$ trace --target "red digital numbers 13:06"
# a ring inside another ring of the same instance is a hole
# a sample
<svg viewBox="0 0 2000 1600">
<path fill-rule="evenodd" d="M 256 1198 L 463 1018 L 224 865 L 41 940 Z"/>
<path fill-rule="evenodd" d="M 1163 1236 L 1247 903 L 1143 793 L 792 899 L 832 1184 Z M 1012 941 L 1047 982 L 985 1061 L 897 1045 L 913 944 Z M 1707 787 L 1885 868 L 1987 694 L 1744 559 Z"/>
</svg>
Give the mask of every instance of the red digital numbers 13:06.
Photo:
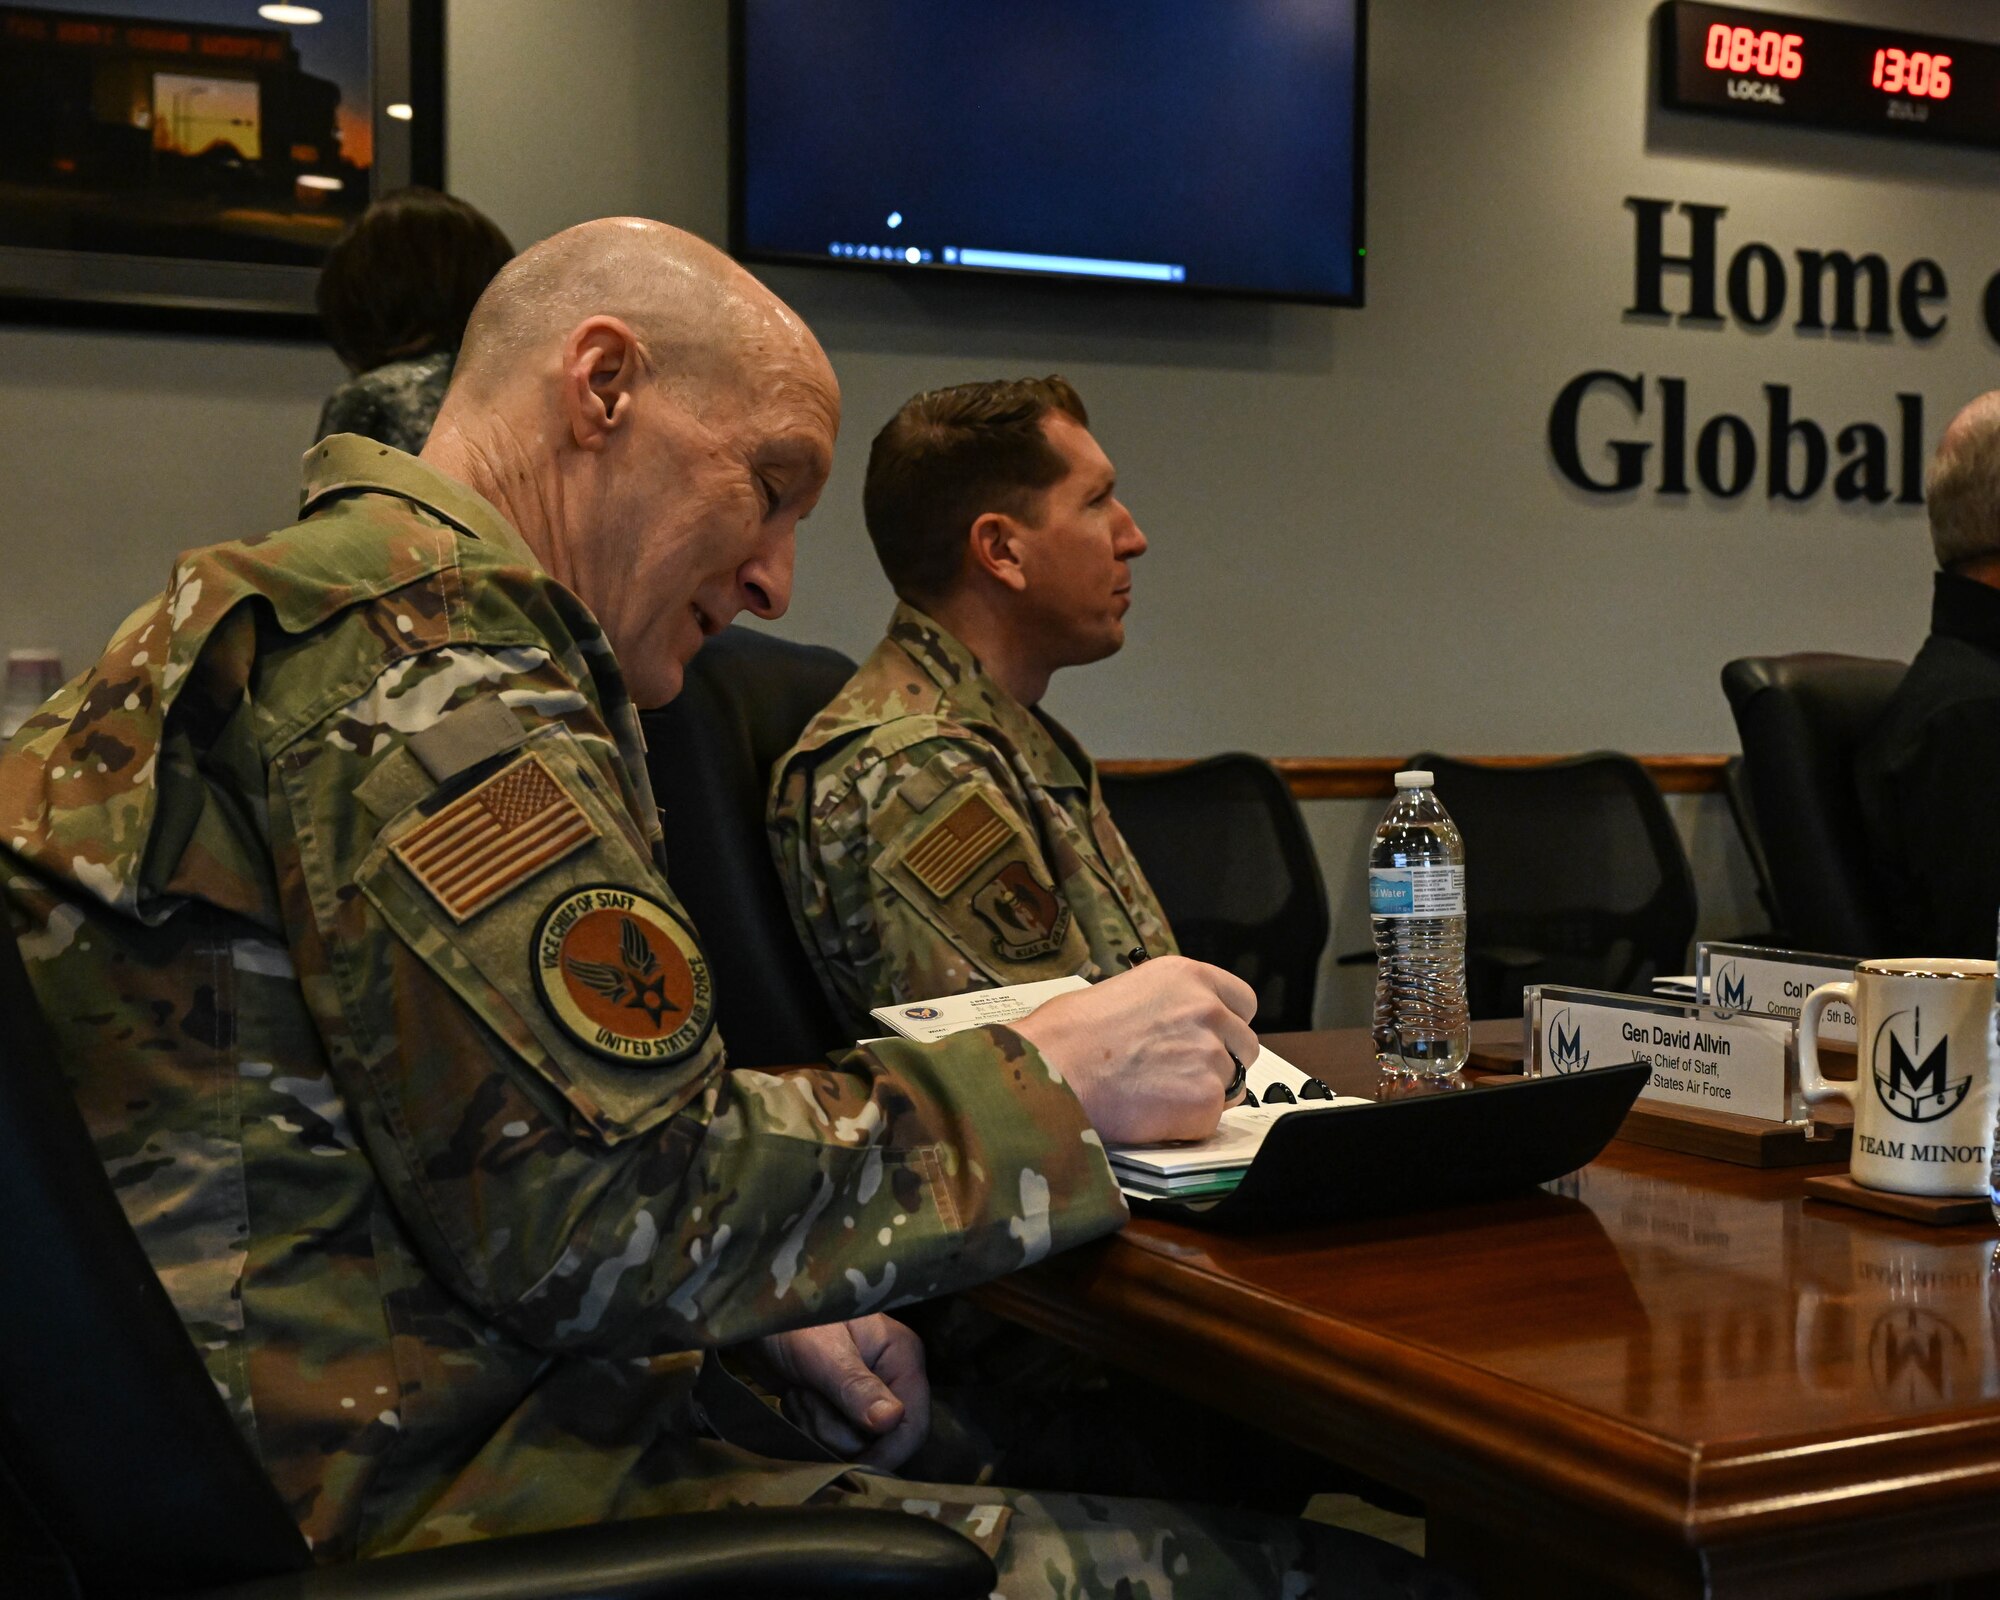
<svg viewBox="0 0 2000 1600">
<path fill-rule="evenodd" d="M 1710 27 L 1706 38 L 1705 63 L 1710 69 L 1795 80 L 1801 76 L 1803 69 L 1802 34 L 1757 30 L 1718 23 Z"/>
<path fill-rule="evenodd" d="M 1906 52 L 1897 48 L 1886 48 L 1875 51 L 1872 86 L 1887 93 L 1943 100 L 1950 96 L 1952 84 L 1950 70 L 1953 59 L 1950 55 L 1924 52 Z"/>
</svg>

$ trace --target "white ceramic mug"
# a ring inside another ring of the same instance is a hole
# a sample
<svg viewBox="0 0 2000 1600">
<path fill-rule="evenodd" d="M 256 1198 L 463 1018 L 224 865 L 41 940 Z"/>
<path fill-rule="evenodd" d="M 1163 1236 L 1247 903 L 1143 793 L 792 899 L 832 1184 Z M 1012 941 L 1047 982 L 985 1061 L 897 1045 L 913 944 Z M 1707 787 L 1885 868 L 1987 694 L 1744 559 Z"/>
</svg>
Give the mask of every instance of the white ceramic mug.
<svg viewBox="0 0 2000 1600">
<path fill-rule="evenodd" d="M 1881 1191 L 1934 1196 L 1970 1196 L 1987 1194 L 1995 1109 L 1993 1057 L 1996 962 L 1940 958 L 1872 959 L 1856 964 L 1854 981 L 1822 985 L 1807 998 L 1799 1020 L 1799 1072 L 1802 1092 L 1809 1103 L 1845 1098 L 1855 1110 L 1851 1173 L 1856 1184 Z M 1827 1006 L 1843 1001 L 1857 1016 L 1857 1076 L 1852 1083 L 1825 1080 L 1818 1061 L 1818 1025 Z"/>
</svg>

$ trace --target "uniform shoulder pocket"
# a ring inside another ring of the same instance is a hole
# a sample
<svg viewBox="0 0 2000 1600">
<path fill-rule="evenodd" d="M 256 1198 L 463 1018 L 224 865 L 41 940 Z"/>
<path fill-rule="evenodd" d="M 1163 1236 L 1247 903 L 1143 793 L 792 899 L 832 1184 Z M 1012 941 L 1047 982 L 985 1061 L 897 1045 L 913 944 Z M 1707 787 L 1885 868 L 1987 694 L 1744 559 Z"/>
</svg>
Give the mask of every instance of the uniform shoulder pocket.
<svg viewBox="0 0 2000 1600">
<path fill-rule="evenodd" d="M 642 1133 L 687 1105 L 721 1066 L 711 977 L 697 937 L 664 881 L 634 846 L 629 821 L 613 815 L 602 780 L 567 729 L 553 725 L 538 730 L 505 758 L 460 775 L 405 808 L 383 826 L 357 874 L 358 886 L 413 960 L 469 1007 L 566 1101 L 575 1121 L 608 1144 Z"/>
<path fill-rule="evenodd" d="M 982 974 L 1002 985 L 1070 974 L 1088 963 L 1087 949 L 1071 937 L 1074 924 L 1068 904 L 1048 876 L 1038 845 L 1006 797 L 989 782 L 960 782 L 934 795 L 923 809 L 878 813 L 871 866 L 910 914 L 947 939 Z M 883 942 L 891 966 L 899 964 L 894 910 L 885 911 Z"/>
</svg>

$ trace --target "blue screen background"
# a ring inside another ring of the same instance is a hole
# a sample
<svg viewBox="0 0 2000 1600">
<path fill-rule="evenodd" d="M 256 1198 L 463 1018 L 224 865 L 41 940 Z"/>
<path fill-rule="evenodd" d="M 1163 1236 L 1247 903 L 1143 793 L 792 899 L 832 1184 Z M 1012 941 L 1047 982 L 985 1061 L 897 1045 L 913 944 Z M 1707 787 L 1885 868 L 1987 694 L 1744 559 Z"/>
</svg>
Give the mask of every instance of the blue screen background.
<svg viewBox="0 0 2000 1600">
<path fill-rule="evenodd" d="M 1302 297 L 1351 297 L 1356 279 L 1357 0 L 743 0 L 741 249 L 826 257 L 832 244 L 929 249 L 938 264 L 949 246 L 1182 265 L 1187 284 Z"/>
</svg>

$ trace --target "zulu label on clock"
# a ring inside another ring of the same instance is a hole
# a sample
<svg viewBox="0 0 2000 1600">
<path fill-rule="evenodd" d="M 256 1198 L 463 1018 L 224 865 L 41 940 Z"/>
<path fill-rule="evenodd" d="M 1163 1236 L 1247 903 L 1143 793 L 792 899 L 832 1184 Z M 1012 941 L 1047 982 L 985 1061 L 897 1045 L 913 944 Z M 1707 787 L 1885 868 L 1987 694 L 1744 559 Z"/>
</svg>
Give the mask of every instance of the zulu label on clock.
<svg viewBox="0 0 2000 1600">
<path fill-rule="evenodd" d="M 1663 103 L 1672 108 L 1871 134 L 1937 140 L 2000 148 L 2000 46 L 1917 33 L 1891 26 L 1856 25 L 1686 0 L 1669 0 L 1660 10 Z"/>
</svg>

